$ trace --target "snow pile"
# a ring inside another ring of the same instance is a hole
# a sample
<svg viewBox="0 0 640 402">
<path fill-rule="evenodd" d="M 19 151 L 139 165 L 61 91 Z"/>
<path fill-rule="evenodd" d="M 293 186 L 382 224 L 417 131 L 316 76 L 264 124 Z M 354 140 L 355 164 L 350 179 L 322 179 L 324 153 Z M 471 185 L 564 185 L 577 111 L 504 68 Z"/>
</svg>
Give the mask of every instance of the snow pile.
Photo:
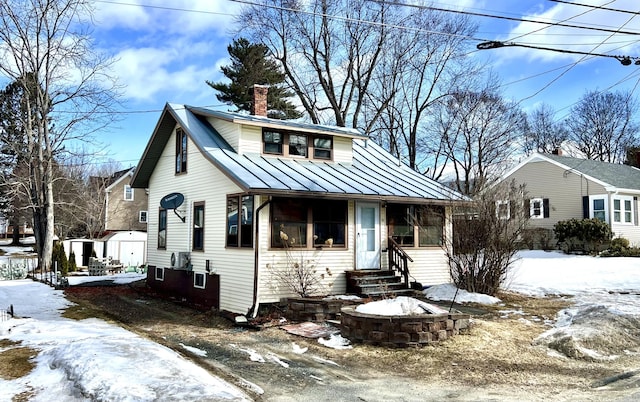
<svg viewBox="0 0 640 402">
<path fill-rule="evenodd" d="M 62 318 L 59 310 L 69 305 L 61 291 L 57 291 L 46 285 L 28 280 L 0 281 L 0 306 L 13 305 L 16 315 L 29 318 L 14 318 L 0 323 L 0 336 L 40 352 L 34 359 L 36 366 L 28 375 L 14 380 L 0 380 L 0 386 L 3 395 L 15 395 L 25 392 L 33 392 L 33 401 L 113 400 L 158 401 L 191 400 L 196 394 L 199 400 L 226 400 L 239 401 L 250 400 L 245 394 L 235 387 L 185 359 L 174 351 L 121 328 L 96 319 L 78 321 Z"/>
<path fill-rule="evenodd" d="M 451 283 L 431 286 L 424 290 L 423 293 L 428 299 L 436 301 L 454 301 L 458 303 L 475 303 L 489 305 L 501 303 L 501 300 L 495 297 L 477 293 L 471 293 L 462 289 L 458 289 Z"/>
<path fill-rule="evenodd" d="M 410 297 L 400 296 L 393 299 L 386 299 L 368 303 L 357 306 L 355 310 L 357 312 L 374 315 L 395 316 L 425 314 L 447 314 L 448 311 L 428 303 Z"/>
<path fill-rule="evenodd" d="M 318 338 L 318 342 L 323 345 L 330 348 L 337 349 L 351 349 L 352 347 L 349 340 L 343 337 L 339 334 L 331 334 L 328 339 L 322 338 Z"/>
</svg>

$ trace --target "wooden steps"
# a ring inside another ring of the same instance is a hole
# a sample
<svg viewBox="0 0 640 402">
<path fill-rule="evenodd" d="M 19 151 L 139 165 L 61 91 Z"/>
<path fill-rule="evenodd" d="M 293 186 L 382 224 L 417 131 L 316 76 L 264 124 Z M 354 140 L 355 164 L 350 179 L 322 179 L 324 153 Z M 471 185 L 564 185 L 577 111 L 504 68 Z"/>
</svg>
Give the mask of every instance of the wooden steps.
<svg viewBox="0 0 640 402">
<path fill-rule="evenodd" d="M 415 292 L 402 282 L 402 277 L 395 275 L 393 271 L 383 270 L 358 270 L 356 271 L 346 271 L 347 281 L 347 293 L 354 294 L 364 297 L 370 297 L 375 298 L 401 295 L 405 294 L 408 295 Z"/>
</svg>

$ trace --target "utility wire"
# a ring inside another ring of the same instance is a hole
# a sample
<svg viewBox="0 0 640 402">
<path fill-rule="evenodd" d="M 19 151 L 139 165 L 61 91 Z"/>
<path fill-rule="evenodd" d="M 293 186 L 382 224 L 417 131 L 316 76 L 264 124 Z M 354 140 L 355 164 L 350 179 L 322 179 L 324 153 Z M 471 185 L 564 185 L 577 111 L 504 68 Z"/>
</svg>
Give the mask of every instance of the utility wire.
<svg viewBox="0 0 640 402">
<path fill-rule="evenodd" d="M 399 3 L 395 1 L 379 0 L 370 0 L 378 3 L 398 6 L 413 7 L 413 8 L 428 9 L 436 11 L 446 12 L 474 16 L 507 20 L 513 21 L 526 22 L 566 27 L 571 28 L 600 31 L 613 33 L 633 35 L 640 35 L 640 32 L 626 31 L 622 31 L 615 29 L 605 28 L 601 28 L 594 26 L 591 27 L 582 25 L 566 24 L 559 22 L 547 22 L 522 18 L 510 17 L 496 15 L 484 13 L 479 13 L 467 11 L 455 10 L 423 5 Z"/>
<path fill-rule="evenodd" d="M 561 0 L 549 0 L 549 1 L 557 3 L 572 5 L 577 6 L 587 7 L 595 9 L 599 9 L 609 11 L 639 15 L 640 13 L 640 12 L 635 12 L 633 11 L 620 9 L 605 7 L 602 4 L 601 6 L 584 4 Z M 610 2 L 606 4 L 610 4 L 612 2 Z"/>
</svg>

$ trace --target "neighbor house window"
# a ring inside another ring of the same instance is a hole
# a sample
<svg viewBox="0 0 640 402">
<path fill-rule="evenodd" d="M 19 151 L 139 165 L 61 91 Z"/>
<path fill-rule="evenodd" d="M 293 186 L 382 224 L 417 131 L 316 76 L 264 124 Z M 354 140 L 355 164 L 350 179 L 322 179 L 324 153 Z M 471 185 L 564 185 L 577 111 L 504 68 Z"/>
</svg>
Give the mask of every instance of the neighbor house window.
<svg viewBox="0 0 640 402">
<path fill-rule="evenodd" d="M 510 202 L 507 200 L 498 200 L 500 201 L 496 201 L 496 216 L 497 218 L 502 220 L 506 220 L 510 219 L 511 215 Z"/>
<path fill-rule="evenodd" d="M 226 243 L 227 247 L 245 247 L 249 248 L 253 247 L 253 212 L 254 200 L 253 196 L 243 195 L 241 196 L 236 195 L 227 197 L 227 226 Z"/>
<path fill-rule="evenodd" d="M 167 222 L 167 209 L 159 209 L 158 230 L 158 249 L 166 249 L 166 244 Z"/>
<path fill-rule="evenodd" d="M 197 271 L 194 275 L 194 287 L 197 288 L 204 289 L 206 284 L 206 275 L 203 273 L 199 273 Z"/>
<path fill-rule="evenodd" d="M 316 137 L 313 142 L 314 150 L 314 158 L 319 159 L 323 159 L 332 160 L 332 146 L 333 142 L 331 137 Z"/>
<path fill-rule="evenodd" d="M 550 215 L 549 200 L 548 198 L 533 198 L 528 201 L 529 203 L 529 217 L 532 219 L 538 219 L 549 218 Z M 526 209 L 526 202 L 525 207 Z"/>
<path fill-rule="evenodd" d="M 598 219 L 605 222 L 607 221 L 607 206 L 606 197 L 600 196 L 590 196 L 590 217 L 593 218 Z"/>
<path fill-rule="evenodd" d="M 148 216 L 147 211 L 139 211 L 139 222 L 142 223 L 147 223 L 148 221 Z"/>
<path fill-rule="evenodd" d="M 629 224 L 633 223 L 633 207 L 632 209 L 633 197 L 615 197 L 613 200 L 613 221 L 616 223 L 622 223 Z"/>
<path fill-rule="evenodd" d="M 272 235 L 271 246 L 275 248 L 290 247 L 302 248 L 321 247 L 339 247 L 344 248 L 346 244 L 347 202 L 339 200 L 322 200 L 277 198 L 272 201 L 271 208 Z"/>
<path fill-rule="evenodd" d="M 204 217 L 205 207 L 204 202 L 198 202 L 194 203 L 193 214 L 193 242 L 192 249 L 202 251 L 204 247 Z"/>
<path fill-rule="evenodd" d="M 124 188 L 124 200 L 129 201 L 133 201 L 134 199 L 134 193 L 132 187 L 129 185 L 125 185 Z"/>
<path fill-rule="evenodd" d="M 176 173 L 186 173 L 187 169 L 187 135 L 185 131 L 180 128 L 176 128 Z"/>
</svg>

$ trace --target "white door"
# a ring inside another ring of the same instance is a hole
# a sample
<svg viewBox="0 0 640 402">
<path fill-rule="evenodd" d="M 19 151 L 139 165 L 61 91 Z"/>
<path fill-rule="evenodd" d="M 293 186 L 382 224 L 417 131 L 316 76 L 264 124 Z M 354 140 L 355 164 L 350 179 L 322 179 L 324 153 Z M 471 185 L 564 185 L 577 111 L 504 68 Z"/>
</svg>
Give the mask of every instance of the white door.
<svg viewBox="0 0 640 402">
<path fill-rule="evenodd" d="M 120 261 L 123 265 L 128 266 L 138 266 L 144 263 L 145 242 L 141 241 L 120 241 Z"/>
<path fill-rule="evenodd" d="M 380 211 L 379 204 L 375 203 L 357 203 L 356 212 L 356 269 L 380 269 Z"/>
</svg>

